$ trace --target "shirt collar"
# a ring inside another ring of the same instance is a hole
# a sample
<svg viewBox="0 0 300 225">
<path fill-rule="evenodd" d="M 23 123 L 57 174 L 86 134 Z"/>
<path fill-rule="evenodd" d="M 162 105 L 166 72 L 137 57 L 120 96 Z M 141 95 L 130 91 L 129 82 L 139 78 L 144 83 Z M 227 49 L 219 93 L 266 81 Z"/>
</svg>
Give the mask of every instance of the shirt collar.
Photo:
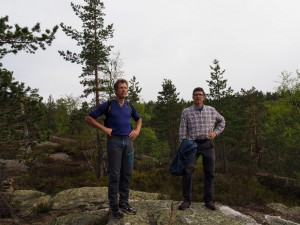
<svg viewBox="0 0 300 225">
<path fill-rule="evenodd" d="M 198 109 L 195 105 L 193 105 L 193 109 L 197 111 L 199 111 L 199 107 Z M 203 104 L 202 110 L 204 111 L 206 106 L 204 105 Z"/>
</svg>

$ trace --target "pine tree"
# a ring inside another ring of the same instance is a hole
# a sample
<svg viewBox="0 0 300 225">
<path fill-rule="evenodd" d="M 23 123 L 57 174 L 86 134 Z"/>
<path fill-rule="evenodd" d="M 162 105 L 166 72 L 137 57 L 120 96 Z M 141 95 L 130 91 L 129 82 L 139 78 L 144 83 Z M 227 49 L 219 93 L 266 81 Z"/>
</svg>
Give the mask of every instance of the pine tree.
<svg viewBox="0 0 300 225">
<path fill-rule="evenodd" d="M 4 17 L 0 17 L 0 59 L 4 57 L 7 54 L 12 53 L 16 54 L 20 51 L 24 51 L 28 53 L 35 53 L 38 48 L 45 50 L 46 49 L 46 45 L 50 46 L 52 42 L 55 38 L 55 34 L 59 26 L 55 26 L 52 30 L 46 29 L 44 33 L 38 35 L 41 31 L 39 22 L 30 29 L 27 27 L 21 27 L 17 24 L 14 25 L 14 30 L 12 26 L 7 24 L 10 17 L 6 16 Z"/>
<path fill-rule="evenodd" d="M 262 92 L 257 91 L 253 86 L 250 90 L 241 89 L 241 92 L 243 101 L 242 105 L 240 105 L 244 112 L 246 120 L 244 124 L 244 136 L 246 147 L 250 151 L 250 155 L 254 156 L 256 160 L 257 165 L 259 169 L 263 169 L 262 157 L 263 149 L 263 135 L 264 137 L 262 126 L 264 120 L 265 120 L 264 116 L 265 112 L 264 102 L 265 98 Z"/>
<path fill-rule="evenodd" d="M 217 110 L 225 117 L 226 120 L 226 115 L 229 109 L 226 108 L 226 104 L 222 104 L 222 99 L 231 95 L 232 95 L 233 91 L 231 87 L 227 88 L 227 79 L 223 79 L 223 75 L 226 71 L 221 69 L 219 65 L 219 61 L 215 59 L 213 62 L 214 66 L 210 66 L 211 70 L 212 70 L 210 74 L 211 76 L 211 80 L 207 80 L 209 88 L 210 93 L 209 91 L 208 97 L 210 100 L 214 100 L 216 102 L 216 106 Z M 223 168 L 223 170 L 226 174 L 228 169 L 227 166 L 227 161 L 225 143 L 225 131 L 223 131 L 220 138 L 222 142 Z"/>
<path fill-rule="evenodd" d="M 12 72 L 2 68 L 2 64 L 0 63 L 0 137 L 0 144 L 12 149 L 19 149 L 21 148 L 29 151 L 31 146 L 43 139 L 43 132 L 40 131 L 40 124 L 43 112 L 42 98 L 38 94 L 38 90 L 25 87 L 25 83 L 20 83 L 14 80 Z M 30 29 L 27 27 L 22 27 L 17 24 L 13 27 L 8 24 L 8 16 L 0 17 L 0 59 L 4 58 L 7 54 L 12 53 L 16 54 L 20 51 L 23 51 L 34 54 L 39 48 L 45 50 L 47 45 L 50 46 L 55 37 L 58 26 L 55 26 L 52 30 L 46 29 L 44 33 L 41 33 L 40 24 L 38 23 Z"/>
<path fill-rule="evenodd" d="M 66 51 L 59 51 L 60 55 L 66 60 L 75 63 L 83 65 L 82 69 L 82 73 L 79 77 L 83 79 L 79 82 L 85 87 L 83 96 L 87 97 L 89 95 L 94 93 L 96 105 L 97 107 L 100 103 L 100 92 L 103 90 L 101 86 L 100 71 L 105 71 L 106 63 L 110 60 L 108 59 L 112 46 L 107 46 L 103 43 L 113 36 L 113 26 L 112 24 L 105 26 L 103 17 L 106 15 L 103 13 L 104 5 L 100 0 L 84 0 L 86 4 L 82 6 L 71 3 L 71 6 L 76 15 L 82 20 L 82 26 L 83 30 L 79 31 L 62 23 L 61 26 L 66 35 L 77 41 L 77 45 L 82 48 L 80 53 L 74 53 L 68 50 Z M 98 177 L 103 176 L 103 152 L 101 139 L 98 129 L 97 131 L 98 164 L 97 175 Z"/>
<path fill-rule="evenodd" d="M 4 69 L 0 69 L 0 106 L 1 104 L 0 113 L 0 149 L 11 150 L 7 152 L 12 152 L 16 150 L 22 149 L 30 152 L 31 146 L 43 139 L 43 132 L 40 130 L 43 113 L 42 97 L 38 96 L 37 89 L 32 89 L 29 87 L 25 87 L 24 83 L 20 83 L 14 80 L 12 73 Z"/>
<path fill-rule="evenodd" d="M 130 101 L 130 102 L 134 103 L 138 103 L 140 101 L 140 97 L 139 95 L 142 89 L 143 88 L 139 88 L 139 82 L 136 81 L 136 77 L 134 75 L 133 77 L 129 82 L 130 84 L 128 90 L 128 98 Z"/>
<path fill-rule="evenodd" d="M 209 88 L 209 92 L 208 97 L 215 100 L 219 100 L 224 97 L 233 93 L 233 91 L 230 87 L 226 89 L 227 85 L 227 79 L 224 79 L 223 76 L 224 72 L 225 74 L 225 70 L 221 70 L 220 66 L 219 65 L 219 61 L 215 59 L 213 62 L 214 66 L 210 66 L 211 70 L 212 70 L 210 74 L 211 76 L 211 80 L 207 80 Z"/>
<path fill-rule="evenodd" d="M 159 133 L 159 140 L 167 140 L 170 150 L 170 158 L 174 155 L 178 147 L 179 143 L 178 133 L 180 120 L 180 116 L 182 108 L 182 106 L 178 97 L 180 93 L 176 93 L 176 88 L 172 81 L 168 79 L 164 79 L 162 86 L 163 90 L 158 93 L 159 94 L 157 98 L 157 103 L 154 109 L 154 115 L 153 119 L 155 120 L 156 128 L 156 133 Z"/>
<path fill-rule="evenodd" d="M 95 94 L 96 105 L 100 105 L 100 98 L 99 98 L 101 89 L 100 84 L 100 72 L 105 70 L 106 64 L 109 60 L 109 56 L 112 46 L 107 46 L 103 43 L 113 36 L 113 25 L 111 24 L 105 27 L 103 17 L 106 15 L 103 13 L 104 5 L 100 0 L 84 0 L 87 4 L 83 6 L 71 3 L 71 6 L 76 15 L 82 20 L 82 26 L 83 30 L 79 31 L 61 22 L 61 26 L 66 35 L 77 41 L 77 46 L 81 47 L 81 53 L 75 53 L 68 50 L 66 51 L 59 51 L 60 55 L 66 60 L 75 63 L 83 65 L 82 69 L 82 73 L 80 76 L 82 79 L 80 83 L 85 87 L 84 92 L 84 96 L 86 97 L 91 94 Z"/>
</svg>

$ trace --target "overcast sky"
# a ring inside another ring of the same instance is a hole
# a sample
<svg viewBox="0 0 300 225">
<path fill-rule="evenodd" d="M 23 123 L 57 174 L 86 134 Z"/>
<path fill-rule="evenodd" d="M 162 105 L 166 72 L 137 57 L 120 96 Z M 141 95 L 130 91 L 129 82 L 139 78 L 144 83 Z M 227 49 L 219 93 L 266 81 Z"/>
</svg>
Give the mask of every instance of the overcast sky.
<svg viewBox="0 0 300 225">
<path fill-rule="evenodd" d="M 253 86 L 263 92 L 274 91 L 281 72 L 286 71 L 295 73 L 296 69 L 300 69 L 300 0 L 157 0 L 104 0 L 105 24 L 114 24 L 114 37 L 109 43 L 114 45 L 113 51 L 119 51 L 122 59 L 125 78 L 129 80 L 135 75 L 142 89 L 141 96 L 145 101 L 156 100 L 164 79 L 171 79 L 180 94 L 180 98 L 191 100 L 191 91 L 199 85 L 208 91 L 206 80 L 210 79 L 210 66 L 215 58 L 219 60 L 221 68 L 226 70 L 223 77 L 228 79 L 228 83 L 237 93 L 242 88 L 248 90 Z M 4 67 L 14 72 L 14 77 L 32 88 L 39 88 L 39 94 L 46 100 L 50 94 L 56 99 L 71 94 L 76 97 L 82 94 L 83 88 L 80 82 L 81 66 L 66 61 L 58 54 L 58 50 L 69 50 L 77 52 L 76 42 L 67 37 L 60 28 L 53 43 L 46 51 L 39 50 L 34 54 L 20 53 L 16 55 L 7 55 L 3 60 Z M 40 22 L 42 30 L 52 27 L 62 22 L 80 30 L 81 22 L 72 9 L 69 3 L 84 4 L 84 0 L 53 0 L 49 1 L 35 0 L 1 0 L 0 17 L 8 15 L 10 24 L 32 27 L 36 22 Z"/>
</svg>

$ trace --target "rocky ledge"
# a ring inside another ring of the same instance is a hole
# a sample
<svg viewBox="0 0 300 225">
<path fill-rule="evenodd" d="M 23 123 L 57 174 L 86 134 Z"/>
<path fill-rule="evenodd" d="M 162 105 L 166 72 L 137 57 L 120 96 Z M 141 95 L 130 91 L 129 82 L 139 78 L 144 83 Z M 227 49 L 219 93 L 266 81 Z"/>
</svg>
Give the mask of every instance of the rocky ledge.
<svg viewBox="0 0 300 225">
<path fill-rule="evenodd" d="M 294 222 L 282 219 L 281 217 L 269 215 L 265 215 L 263 221 L 257 221 L 252 217 L 243 214 L 227 206 L 217 204 L 217 210 L 213 211 L 206 209 L 202 203 L 193 203 L 189 209 L 182 211 L 178 209 L 179 202 L 173 201 L 166 196 L 155 193 L 147 193 L 132 190 L 130 194 L 130 202 L 138 211 L 137 215 L 126 215 L 121 220 L 116 220 L 110 213 L 107 200 L 107 187 L 84 187 L 66 190 L 59 193 L 54 196 L 49 196 L 44 193 L 32 190 L 20 190 L 14 191 L 12 199 L 14 211 L 12 219 L 0 219 L 0 224 L 45 225 L 99 225 L 103 224 L 114 225 L 180 225 L 184 224 L 197 225 L 241 225 L 268 224 L 275 225 L 279 224 L 292 225 L 299 224 Z M 290 213 L 300 214 L 300 207 L 294 207 L 287 212 Z M 274 209 L 289 210 L 278 204 L 273 204 Z"/>
</svg>

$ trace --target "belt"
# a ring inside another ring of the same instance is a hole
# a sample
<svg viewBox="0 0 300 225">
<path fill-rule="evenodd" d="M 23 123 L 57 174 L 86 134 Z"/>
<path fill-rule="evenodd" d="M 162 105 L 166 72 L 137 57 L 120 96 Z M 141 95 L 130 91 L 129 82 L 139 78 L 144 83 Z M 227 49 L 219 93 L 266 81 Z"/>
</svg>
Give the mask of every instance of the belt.
<svg viewBox="0 0 300 225">
<path fill-rule="evenodd" d="M 198 144 L 202 144 L 210 140 L 211 139 L 197 139 L 194 141 Z"/>
</svg>

